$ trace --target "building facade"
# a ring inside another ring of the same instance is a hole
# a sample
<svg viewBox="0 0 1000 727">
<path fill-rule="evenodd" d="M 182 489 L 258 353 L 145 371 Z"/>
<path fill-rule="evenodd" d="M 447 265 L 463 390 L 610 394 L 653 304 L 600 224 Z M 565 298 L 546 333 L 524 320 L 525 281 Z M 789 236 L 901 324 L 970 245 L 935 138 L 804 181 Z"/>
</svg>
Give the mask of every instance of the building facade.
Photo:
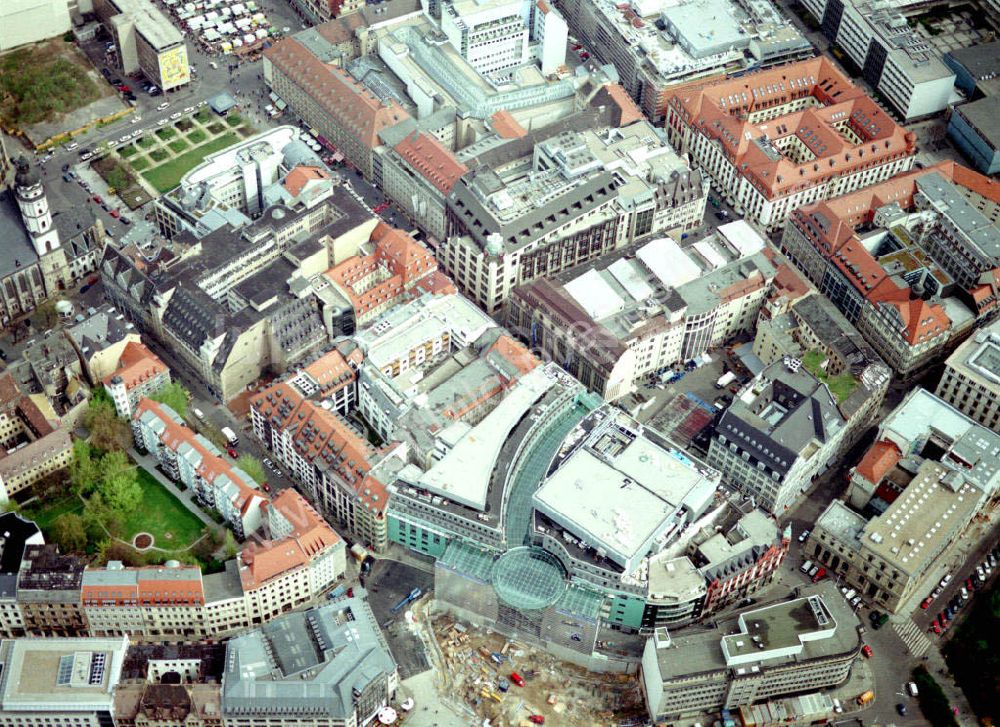
<svg viewBox="0 0 1000 727">
<path fill-rule="evenodd" d="M 1000 432 L 1000 322 L 994 322 L 990 326 L 976 332 L 956 349 L 946 362 L 944 372 L 936 390 L 936 395 L 983 426 L 996 432 Z"/>
</svg>

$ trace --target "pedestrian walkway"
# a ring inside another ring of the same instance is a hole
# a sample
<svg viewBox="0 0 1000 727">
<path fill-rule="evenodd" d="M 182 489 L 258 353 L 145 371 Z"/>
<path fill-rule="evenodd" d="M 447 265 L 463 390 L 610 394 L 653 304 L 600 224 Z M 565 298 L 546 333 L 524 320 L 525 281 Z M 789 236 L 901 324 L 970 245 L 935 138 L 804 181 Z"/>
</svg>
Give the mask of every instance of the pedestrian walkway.
<svg viewBox="0 0 1000 727">
<path fill-rule="evenodd" d="M 907 647 L 914 657 L 919 658 L 923 657 L 927 652 L 931 645 L 931 641 L 912 619 L 907 618 L 905 621 L 892 623 L 893 628 L 897 634 Z"/>
<path fill-rule="evenodd" d="M 183 503 L 185 507 L 199 518 L 205 525 L 213 526 L 217 524 L 195 503 L 193 492 L 189 490 L 181 490 L 157 468 L 157 462 L 155 458 L 149 455 L 143 455 L 133 448 L 129 448 L 129 456 L 152 475 L 166 489 Z"/>
</svg>

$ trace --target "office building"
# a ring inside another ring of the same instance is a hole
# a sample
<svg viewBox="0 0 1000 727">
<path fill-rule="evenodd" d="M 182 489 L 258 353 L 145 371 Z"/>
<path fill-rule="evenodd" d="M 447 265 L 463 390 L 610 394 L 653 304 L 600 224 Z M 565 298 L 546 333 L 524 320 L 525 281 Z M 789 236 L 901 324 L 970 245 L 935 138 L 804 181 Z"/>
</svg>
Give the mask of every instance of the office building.
<svg viewBox="0 0 1000 727">
<path fill-rule="evenodd" d="M 143 333 L 154 338 L 184 361 L 220 401 L 228 401 L 259 379 L 265 368 L 281 373 L 313 356 L 354 323 L 341 295 L 326 299 L 321 291 L 331 283 L 322 273 L 356 252 L 377 224 L 375 218 L 343 189 L 312 205 L 303 196 L 275 201 L 254 221 L 239 227 L 228 223 L 200 237 L 189 231 L 181 231 L 171 239 L 154 239 L 141 244 L 105 249 L 101 272 L 110 301 Z M 300 167 L 294 167 L 277 186 L 298 188 Z"/>
<path fill-rule="evenodd" d="M 849 370 L 844 378 L 834 380 L 821 368 L 826 358 L 821 356 L 813 360 L 788 358 L 770 365 L 745 386 L 717 422 L 708 453 L 708 462 L 722 472 L 723 480 L 770 512 L 780 515 L 797 502 L 816 476 L 821 474 L 856 441 L 876 413 L 887 386 L 888 372 L 884 367 L 863 370 L 857 379 Z"/>
<path fill-rule="evenodd" d="M 665 628 L 659 629 L 647 640 L 642 660 L 641 683 L 650 716 L 657 721 L 699 716 L 722 709 L 732 710 L 778 696 L 838 686 L 847 680 L 862 645 L 858 618 L 830 580 L 815 586 L 808 586 L 784 601 L 742 612 L 736 617 L 719 621 L 712 627 L 696 631 L 671 634 Z"/>
<path fill-rule="evenodd" d="M 675 3 L 658 0 L 624 3 L 617 3 L 612 0 L 584 0 L 563 6 L 571 32 L 598 61 L 614 65 L 625 89 L 652 122 L 661 123 L 666 113 L 666 97 L 670 86 L 682 81 L 739 71 L 752 67 L 772 65 L 813 56 L 812 46 L 780 12 L 776 6 L 767 0 L 735 3 L 724 0 L 699 0 Z"/>
<path fill-rule="evenodd" d="M 140 338 L 133 325 L 111 306 L 100 310 L 64 329 L 66 335 L 78 354 L 84 374 L 91 385 L 95 385 L 107 378 L 115 368 L 126 347 L 131 343 L 140 344 Z"/>
<path fill-rule="evenodd" d="M 996 59 L 1000 51 L 1000 41 L 993 41 L 966 47 L 956 48 L 944 54 L 942 60 L 956 74 L 955 87 L 970 100 L 995 95 L 1000 91 L 1000 83 L 998 79 Z"/>
<path fill-rule="evenodd" d="M 123 74 L 130 75 L 140 72 L 151 82 L 164 91 L 174 90 L 190 82 L 191 76 L 186 43 L 183 35 L 163 12 L 150 0 L 93 0 L 93 7 L 96 17 L 114 41 L 119 68 Z"/>
<path fill-rule="evenodd" d="M 845 52 L 865 80 L 877 90 L 905 123 L 943 111 L 949 104 L 955 83 L 955 74 L 942 60 L 938 52 L 909 24 L 906 16 L 891 2 L 884 0 L 804 0 L 803 4 L 820 24 L 823 34 Z"/>
<path fill-rule="evenodd" d="M 580 114 L 477 155 L 475 169 L 456 181 L 447 199 L 448 235 L 434 253 L 460 290 L 490 314 L 500 309 L 515 287 L 547 275 L 553 275 L 640 240 L 690 229 L 701 223 L 707 194 L 700 173 L 692 172 L 646 121 L 637 120 L 625 126 L 592 128 L 588 114 Z"/>
<path fill-rule="evenodd" d="M 24 2 L 3 3 L 0 9 L 0 52 L 5 52 L 16 47 L 45 40 L 64 34 L 73 27 L 67 0 L 29 0 Z"/>
<path fill-rule="evenodd" d="M 669 89 L 664 124 L 670 142 L 679 153 L 688 153 L 713 180 L 714 185 L 737 212 L 770 232 L 779 229 L 792 211 L 816 201 L 834 198 L 880 182 L 912 167 L 917 137 L 896 124 L 893 119 L 824 56 L 727 79 L 696 82 Z"/>
<path fill-rule="evenodd" d="M 226 647 L 226 666 L 222 678 L 221 711 L 226 727 L 279 727 L 286 724 L 290 713 L 306 718 L 313 727 L 338 727 L 342 725 L 367 724 L 394 697 L 398 684 L 397 667 L 362 590 L 357 588 L 354 596 L 305 611 L 285 614 L 272 622 L 229 641 Z"/>
<path fill-rule="evenodd" d="M 5 327 L 14 319 L 31 312 L 44 300 L 53 296 L 60 290 L 72 287 L 80 278 L 96 269 L 97 257 L 104 242 L 104 227 L 88 206 L 64 210 L 51 210 L 39 171 L 23 156 L 13 161 L 16 171 L 11 189 L 0 189 L 0 305 L 0 326 Z"/>
<path fill-rule="evenodd" d="M 981 426 L 933 394 L 915 388 L 881 424 L 875 442 L 851 473 L 847 501 L 833 501 L 818 519 L 805 547 L 807 554 L 879 607 L 893 612 L 913 607 L 912 597 L 925 595 L 947 570 L 953 547 L 967 537 L 966 529 L 995 494 L 1000 478 L 1000 435 Z"/>
<path fill-rule="evenodd" d="M 357 327 L 365 327 L 385 312 L 413 297 L 418 297 L 424 293 L 446 294 L 456 292 L 448 277 L 438 271 L 438 264 L 433 255 L 405 232 L 380 222 L 373 231 L 369 242 L 354 256 L 333 267 L 325 273 L 335 290 L 347 300 Z"/>
<path fill-rule="evenodd" d="M 529 33 L 522 11 L 523 0 L 444 0 L 440 3 L 441 15 L 440 27 L 452 47 L 462 55 L 478 73 L 503 79 L 510 70 L 526 63 L 529 58 Z"/>
<path fill-rule="evenodd" d="M 170 371 L 163 362 L 144 345 L 138 342 L 129 342 L 124 348 L 117 362 L 117 367 L 103 379 L 105 389 L 111 397 L 119 416 L 130 421 L 138 404 L 144 398 L 151 397 L 171 383 Z"/>
<path fill-rule="evenodd" d="M 992 95 L 969 103 L 954 106 L 948 124 L 948 136 L 971 162 L 975 169 L 985 175 L 994 175 L 1000 172 L 1000 127 L 997 120 L 1000 109 L 1000 95 Z"/>
<path fill-rule="evenodd" d="M 132 425 L 136 446 L 156 457 L 164 473 L 193 491 L 202 502 L 218 511 L 240 539 L 247 537 L 260 527 L 263 509 L 269 498 L 250 477 L 203 436 L 188 429 L 179 415 L 167 405 L 145 398 L 137 404 L 132 420 Z"/>
<path fill-rule="evenodd" d="M 640 247 L 611 254 L 556 275 L 539 279 L 515 288 L 505 306 L 505 322 L 509 329 L 563 367 L 590 389 L 611 402 L 632 392 L 641 383 L 669 367 L 697 357 L 742 332 L 751 330 L 765 301 L 771 293 L 777 270 L 766 253 L 765 241 L 744 221 L 719 226 L 717 233 L 684 248 L 670 238 L 658 238 Z"/>
<path fill-rule="evenodd" d="M 332 195 L 334 184 L 320 161 L 298 137 L 300 131 L 294 126 L 281 126 L 255 135 L 210 155 L 183 176 L 176 188 L 159 197 L 154 204 L 153 210 L 160 233 L 170 239 L 184 229 L 199 237 L 226 225 L 240 227 L 259 217 L 266 207 L 279 202 L 291 207 L 301 205 L 310 209 Z"/>
<path fill-rule="evenodd" d="M 993 316 L 1000 291 L 996 273 L 1000 266 L 1000 231 L 995 224 L 1000 193 L 989 179 L 951 162 L 944 162 L 838 198 L 802 207 L 793 211 L 781 239 L 781 250 L 838 308 L 882 358 L 901 377 L 911 379 L 939 359 L 978 322 Z"/>
<path fill-rule="evenodd" d="M 4 727 L 105 727 L 112 722 L 114 692 L 119 682 L 125 656 L 129 643 L 127 638 L 27 638 L 0 641 L 0 661 L 3 667 L 0 677 L 0 724 Z"/>
<path fill-rule="evenodd" d="M 995 321 L 987 327 L 977 331 L 957 348 L 946 361 L 944 372 L 936 390 L 936 395 L 983 426 L 996 432 L 1000 432 L 1000 322 Z"/>
</svg>

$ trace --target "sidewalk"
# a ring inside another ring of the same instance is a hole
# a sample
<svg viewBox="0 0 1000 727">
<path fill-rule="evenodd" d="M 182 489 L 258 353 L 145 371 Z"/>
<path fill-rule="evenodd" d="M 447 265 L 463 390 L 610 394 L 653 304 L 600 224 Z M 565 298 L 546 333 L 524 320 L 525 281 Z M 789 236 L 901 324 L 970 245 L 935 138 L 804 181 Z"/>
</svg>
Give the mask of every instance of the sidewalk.
<svg viewBox="0 0 1000 727">
<path fill-rule="evenodd" d="M 186 508 L 194 514 L 206 525 L 214 527 L 219 524 L 213 520 L 195 503 L 193 492 L 189 490 L 180 490 L 173 482 L 157 469 L 157 460 L 149 455 L 142 455 L 133 448 L 129 448 L 128 455 L 151 474 L 155 479 L 184 504 Z"/>
</svg>

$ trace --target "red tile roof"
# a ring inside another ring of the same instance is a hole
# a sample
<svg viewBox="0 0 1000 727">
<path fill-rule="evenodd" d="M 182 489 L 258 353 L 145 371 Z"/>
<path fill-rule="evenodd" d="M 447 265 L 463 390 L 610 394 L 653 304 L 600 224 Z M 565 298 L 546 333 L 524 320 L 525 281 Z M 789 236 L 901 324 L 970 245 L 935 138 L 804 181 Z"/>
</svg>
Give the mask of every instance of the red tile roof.
<svg viewBox="0 0 1000 727">
<path fill-rule="evenodd" d="M 506 110 L 501 110 L 494 113 L 490 118 L 493 130 L 502 138 L 507 139 L 513 139 L 520 138 L 527 135 L 527 132 L 521 124 Z"/>
<path fill-rule="evenodd" d="M 440 192 L 447 195 L 460 177 L 468 171 L 468 167 L 463 164 L 432 135 L 421 132 L 414 132 L 394 146 L 395 151 Z"/>
<path fill-rule="evenodd" d="M 293 197 L 297 197 L 308 183 L 312 181 L 330 180 L 330 176 L 326 171 L 314 166 L 299 165 L 290 171 L 286 176 L 283 182 L 283 186 Z"/>
<path fill-rule="evenodd" d="M 645 117 L 639 108 L 621 85 L 616 83 L 610 83 L 603 86 L 613 101 L 619 106 L 620 112 L 619 126 L 622 127 L 628 126 L 636 121 L 644 120 Z"/>
<path fill-rule="evenodd" d="M 856 467 L 857 473 L 873 484 L 878 484 L 896 465 L 901 458 L 901 454 L 897 446 L 890 441 L 880 440 L 870 447 Z"/>
<path fill-rule="evenodd" d="M 168 371 L 167 366 L 150 350 L 142 343 L 132 341 L 127 343 L 118 361 L 118 368 L 103 380 L 106 385 L 116 376 L 121 376 L 127 391 L 146 381 Z"/>
</svg>

